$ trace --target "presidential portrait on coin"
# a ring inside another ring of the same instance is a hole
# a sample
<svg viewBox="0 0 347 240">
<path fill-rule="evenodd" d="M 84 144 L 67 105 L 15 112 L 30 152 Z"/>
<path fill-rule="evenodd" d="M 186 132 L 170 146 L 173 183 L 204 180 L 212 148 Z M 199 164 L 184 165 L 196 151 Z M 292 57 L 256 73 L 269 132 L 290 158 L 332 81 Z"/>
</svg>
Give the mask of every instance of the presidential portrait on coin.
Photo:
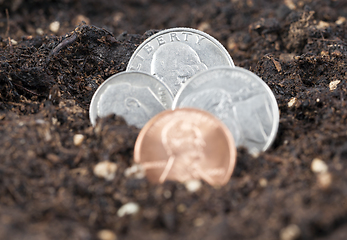
<svg viewBox="0 0 347 240">
<path fill-rule="evenodd" d="M 236 92 L 229 92 L 219 88 L 213 88 L 191 94 L 185 97 L 179 106 L 193 106 L 197 108 L 203 109 L 217 116 L 221 121 L 225 123 L 232 133 L 235 141 L 236 145 L 241 145 L 247 141 L 258 143 L 265 143 L 268 139 L 271 133 L 271 127 L 270 125 L 272 117 L 272 113 L 270 107 L 270 103 L 265 94 L 259 91 L 246 88 L 242 88 Z M 251 128 L 247 127 L 249 126 L 254 126 Z"/>
<path fill-rule="evenodd" d="M 162 81 L 166 83 L 173 93 L 175 95 L 182 85 L 190 78 L 197 73 L 202 71 L 207 70 L 207 66 L 201 61 L 197 53 L 193 48 L 186 44 L 179 42 L 174 42 L 161 45 L 155 52 L 151 63 L 151 74 L 155 76 Z"/>
<path fill-rule="evenodd" d="M 98 105 L 98 116 L 103 117 L 113 113 L 117 115 L 122 116 L 129 125 L 133 125 L 141 129 L 148 121 L 148 120 L 161 111 L 165 110 L 165 108 L 149 87 L 137 86 L 131 84 L 122 82 L 117 84 L 109 85 L 101 96 Z"/>
<path fill-rule="evenodd" d="M 183 120 L 179 120 L 171 122 L 163 128 L 161 135 L 162 143 L 169 159 L 159 179 L 160 183 L 166 180 L 174 180 L 184 182 L 194 179 L 201 179 L 209 183 L 214 182 L 208 173 L 212 173 L 211 169 L 207 172 L 202 166 L 208 161 L 205 155 L 204 150 L 206 143 L 200 130 L 194 123 L 189 123 Z M 225 172 L 222 168 L 222 174 Z"/>
</svg>

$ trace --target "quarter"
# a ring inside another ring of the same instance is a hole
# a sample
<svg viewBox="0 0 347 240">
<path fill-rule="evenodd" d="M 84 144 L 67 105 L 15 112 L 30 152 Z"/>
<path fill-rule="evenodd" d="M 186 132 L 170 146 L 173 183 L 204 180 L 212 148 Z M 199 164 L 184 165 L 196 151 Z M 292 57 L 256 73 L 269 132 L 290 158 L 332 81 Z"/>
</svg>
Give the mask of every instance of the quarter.
<svg viewBox="0 0 347 240">
<path fill-rule="evenodd" d="M 153 183 L 162 183 L 167 180 L 185 182 L 194 179 L 200 179 L 212 185 L 222 185 L 228 182 L 235 166 L 236 162 L 236 148 L 230 132 L 224 124 L 210 113 L 198 109 L 184 108 L 175 110 L 167 110 L 157 115 L 149 121 L 141 131 L 135 144 L 134 153 L 134 161 L 141 164 L 146 171 L 147 179 Z"/>
<path fill-rule="evenodd" d="M 236 146 L 245 146 L 251 154 L 256 154 L 267 149 L 275 139 L 279 123 L 279 112 L 276 100 L 271 90 L 263 80 L 248 70 L 237 67 L 232 68 L 228 67 L 218 67 L 207 71 L 201 74 L 196 75 L 185 84 L 175 97 L 173 104 L 173 109 L 177 108 L 192 107 L 202 109 L 208 111 L 213 114 L 226 124 L 230 130 L 235 140 Z"/>
<path fill-rule="evenodd" d="M 130 59 L 126 71 L 138 71 L 148 73 L 165 82 L 174 95 L 186 81 L 194 75 L 215 66 L 234 66 L 233 61 L 226 49 L 215 39 L 209 35 L 201 31 L 188 28 L 174 28 L 163 30 L 144 41 L 135 51 Z"/>
<path fill-rule="evenodd" d="M 144 73 L 136 72 L 123 72 L 112 76 L 102 83 L 94 94 L 90 106 L 89 112 L 90 120 L 93 126 L 96 124 L 97 117 L 104 117 L 111 114 L 115 114 L 123 117 L 128 124 L 141 128 L 154 116 L 160 112 L 165 110 L 171 107 L 173 99 L 173 97 L 170 91 L 166 85 L 152 76 Z"/>
</svg>

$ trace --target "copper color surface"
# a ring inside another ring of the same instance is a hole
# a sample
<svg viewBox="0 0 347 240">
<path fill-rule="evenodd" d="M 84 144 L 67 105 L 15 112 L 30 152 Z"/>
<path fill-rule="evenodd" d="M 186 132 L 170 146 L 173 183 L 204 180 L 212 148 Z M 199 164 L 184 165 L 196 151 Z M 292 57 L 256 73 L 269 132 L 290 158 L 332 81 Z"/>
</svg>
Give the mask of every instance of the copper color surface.
<svg viewBox="0 0 347 240">
<path fill-rule="evenodd" d="M 236 161 L 236 149 L 233 138 L 225 125 L 209 113 L 201 110 L 189 108 L 181 108 L 183 109 L 169 110 L 165 111 L 157 115 L 148 122 L 141 131 L 136 142 L 134 152 L 134 160 L 145 168 L 147 177 L 150 182 L 157 183 L 162 183 L 166 180 L 171 180 L 183 182 L 193 179 L 201 179 L 212 185 L 222 185 L 227 183 L 233 171 Z"/>
</svg>

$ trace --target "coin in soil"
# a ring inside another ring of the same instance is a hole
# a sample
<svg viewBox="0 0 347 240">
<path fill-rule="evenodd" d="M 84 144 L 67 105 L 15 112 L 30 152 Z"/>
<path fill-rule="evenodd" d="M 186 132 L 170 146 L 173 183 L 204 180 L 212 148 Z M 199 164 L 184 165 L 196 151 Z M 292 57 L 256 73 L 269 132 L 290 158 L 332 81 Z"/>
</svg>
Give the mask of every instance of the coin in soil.
<svg viewBox="0 0 347 240">
<path fill-rule="evenodd" d="M 219 67 L 209 70 L 201 74 L 196 75 L 185 84 L 175 97 L 173 105 L 173 109 L 177 108 L 192 107 L 202 109 L 210 112 L 223 121 L 230 130 L 235 140 L 236 146 L 245 146 L 251 154 L 256 154 L 267 149 L 272 143 L 277 133 L 279 122 L 279 112 L 276 100 L 271 90 L 263 80 L 253 73 L 245 69 L 237 67 L 232 68 L 228 67 Z"/>
<path fill-rule="evenodd" d="M 236 148 L 231 134 L 227 127 L 219 120 L 211 114 L 203 110 L 188 108 L 169 110 L 160 113 L 150 120 L 140 132 L 135 144 L 134 153 L 134 161 L 141 164 L 146 171 L 147 179 L 153 183 L 162 183 L 167 180 L 183 182 L 195 179 L 203 180 L 212 185 L 223 185 L 227 183 L 232 173 L 236 163 Z"/>
<path fill-rule="evenodd" d="M 128 124 L 141 128 L 154 116 L 160 112 L 165 110 L 171 107 L 173 99 L 173 95 L 172 94 L 166 85 L 154 77 L 145 73 L 135 72 L 123 72 L 112 76 L 102 83 L 94 94 L 90 106 L 89 114 L 92 125 L 95 126 L 97 117 L 104 117 L 111 114 L 115 114 L 123 117 Z"/>
<path fill-rule="evenodd" d="M 233 61 L 226 49 L 215 39 L 209 35 L 201 31 L 188 28 L 173 28 L 171 29 L 163 30 L 152 36 L 142 43 L 136 50 L 129 61 L 126 71 L 139 71 L 148 73 L 165 82 L 174 95 L 186 81 L 194 75 L 215 66 L 234 66 Z"/>
</svg>

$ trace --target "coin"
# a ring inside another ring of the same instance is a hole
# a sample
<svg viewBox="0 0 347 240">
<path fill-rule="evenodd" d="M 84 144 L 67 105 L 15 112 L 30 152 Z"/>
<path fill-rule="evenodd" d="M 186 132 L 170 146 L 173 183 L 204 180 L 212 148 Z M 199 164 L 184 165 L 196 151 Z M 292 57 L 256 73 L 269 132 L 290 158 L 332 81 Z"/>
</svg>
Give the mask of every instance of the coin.
<svg viewBox="0 0 347 240">
<path fill-rule="evenodd" d="M 263 80 L 248 70 L 237 67 L 232 68 L 226 67 L 218 67 L 197 75 L 190 79 L 183 88 L 179 91 L 174 100 L 173 104 L 173 108 L 192 107 L 202 109 L 208 111 L 216 116 L 225 123 L 232 133 L 237 146 L 245 146 L 251 154 L 257 154 L 261 151 L 265 151 L 272 143 L 277 133 L 279 122 L 279 112 L 276 100 L 271 90 Z"/>
<path fill-rule="evenodd" d="M 97 117 L 104 117 L 111 114 L 122 116 L 129 125 L 133 125 L 139 128 L 143 127 L 147 121 L 160 112 L 170 108 L 172 104 L 173 98 L 172 94 L 165 84 L 152 76 L 144 73 L 136 72 L 123 72 L 112 76 L 102 83 L 94 94 L 90 106 L 89 116 L 93 127 L 96 123 Z"/>
<path fill-rule="evenodd" d="M 146 174 L 149 181 L 155 183 L 162 183 L 166 180 L 185 182 L 194 179 L 201 179 L 212 185 L 222 185 L 227 183 L 232 173 L 236 163 L 236 148 L 230 132 L 224 124 L 210 113 L 198 109 L 185 108 L 174 110 L 167 110 L 158 114 L 147 123 L 140 133 L 135 144 L 134 153 L 134 161 L 141 164 L 146 171 Z"/>
<path fill-rule="evenodd" d="M 145 72 L 150 74 L 165 82 L 174 95 L 187 80 L 197 73 L 204 71 L 212 67 L 219 66 L 234 66 L 233 61 L 226 49 L 215 39 L 209 35 L 198 30 L 187 28 L 173 28 L 171 29 L 163 30 L 144 41 L 136 50 L 129 61 L 126 71 L 136 71 Z"/>
</svg>

